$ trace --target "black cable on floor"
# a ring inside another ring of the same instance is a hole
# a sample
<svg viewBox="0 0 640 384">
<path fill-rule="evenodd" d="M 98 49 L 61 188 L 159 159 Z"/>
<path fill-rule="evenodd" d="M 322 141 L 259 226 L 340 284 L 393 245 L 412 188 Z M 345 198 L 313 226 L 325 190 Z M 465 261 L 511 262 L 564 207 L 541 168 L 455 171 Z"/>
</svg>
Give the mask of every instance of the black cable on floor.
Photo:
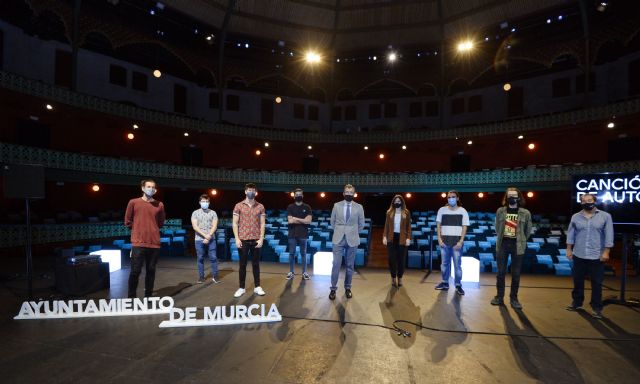
<svg viewBox="0 0 640 384">
<path fill-rule="evenodd" d="M 562 336 L 550 336 L 540 335 L 522 334 L 503 332 L 457 330 L 447 329 L 429 326 L 407 320 L 395 320 L 392 327 L 380 324 L 340 320 L 316 318 L 291 316 L 282 315 L 283 318 L 298 320 L 316 321 L 342 324 L 359 325 L 383 328 L 395 332 L 398 336 L 411 337 L 412 333 L 398 326 L 397 323 L 411 324 L 419 328 L 435 332 L 446 333 L 466 334 L 471 335 L 499 336 L 531 338 L 550 340 L 564 340 L 587 341 L 602 341 L 625 342 L 640 342 L 640 338 L 618 338 L 596 337 Z"/>
</svg>

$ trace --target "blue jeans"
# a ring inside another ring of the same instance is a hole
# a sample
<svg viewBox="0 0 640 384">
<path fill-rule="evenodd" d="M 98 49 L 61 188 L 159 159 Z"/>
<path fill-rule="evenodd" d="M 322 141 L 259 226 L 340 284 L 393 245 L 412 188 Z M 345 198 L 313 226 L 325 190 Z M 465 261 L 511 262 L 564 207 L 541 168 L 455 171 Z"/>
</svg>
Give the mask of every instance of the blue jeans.
<svg viewBox="0 0 640 384">
<path fill-rule="evenodd" d="M 296 252 L 296 246 L 299 246 L 302 263 L 302 273 L 306 273 L 307 265 L 306 250 L 307 238 L 296 237 L 296 238 L 288 238 L 289 247 L 290 269 L 291 274 L 294 272 L 294 268 Z"/>
<path fill-rule="evenodd" d="M 451 262 L 453 259 L 454 269 L 454 280 L 456 287 L 461 285 L 462 272 L 461 263 L 461 258 L 462 248 L 456 251 L 453 246 L 445 246 L 441 248 L 441 252 L 442 260 L 441 264 L 442 280 L 443 282 L 448 284 L 450 279 L 451 269 Z"/>
<path fill-rule="evenodd" d="M 350 247 L 347 243 L 346 236 L 337 244 L 333 243 L 333 261 L 331 277 L 331 290 L 336 290 L 340 269 L 342 262 L 343 254 L 346 254 L 346 258 L 345 262 L 346 266 L 346 273 L 344 283 L 345 289 L 351 289 L 353 272 L 354 272 L 355 256 L 357 247 Z"/>
<path fill-rule="evenodd" d="M 197 262 L 199 277 L 200 279 L 204 279 L 204 256 L 205 252 L 207 253 L 211 264 L 212 277 L 216 279 L 218 278 L 218 262 L 217 258 L 216 243 L 214 238 L 208 244 L 204 244 L 203 240 L 197 239 L 195 242 L 195 247 L 197 258 Z"/>
</svg>

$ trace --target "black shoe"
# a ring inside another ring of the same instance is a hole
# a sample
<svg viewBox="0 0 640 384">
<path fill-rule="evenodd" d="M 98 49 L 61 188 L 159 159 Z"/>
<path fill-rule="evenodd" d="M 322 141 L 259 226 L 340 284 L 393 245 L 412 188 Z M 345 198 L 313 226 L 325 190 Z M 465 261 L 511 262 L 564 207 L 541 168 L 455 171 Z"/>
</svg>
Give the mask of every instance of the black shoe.
<svg viewBox="0 0 640 384">
<path fill-rule="evenodd" d="M 458 295 L 461 295 L 459 296 L 465 295 L 465 291 L 463 290 L 461 286 L 456 286 L 455 290 Z"/>
<path fill-rule="evenodd" d="M 331 300 L 335 300 L 336 296 L 336 292 L 335 290 L 331 290 L 329 295 L 329 299 Z"/>
<path fill-rule="evenodd" d="M 491 300 L 490 304 L 495 306 L 504 305 L 503 298 L 500 296 L 496 296 Z"/>
<path fill-rule="evenodd" d="M 522 309 L 522 305 L 519 302 L 517 298 L 513 298 L 511 299 L 510 300 L 510 304 L 513 309 L 520 310 Z"/>
<path fill-rule="evenodd" d="M 449 289 L 449 284 L 445 283 L 446 282 L 442 282 L 435 286 L 436 291 L 437 290 L 445 290 L 445 291 Z"/>
<path fill-rule="evenodd" d="M 345 294 L 348 299 L 350 299 L 354 296 L 353 295 L 350 289 L 346 289 Z"/>
</svg>

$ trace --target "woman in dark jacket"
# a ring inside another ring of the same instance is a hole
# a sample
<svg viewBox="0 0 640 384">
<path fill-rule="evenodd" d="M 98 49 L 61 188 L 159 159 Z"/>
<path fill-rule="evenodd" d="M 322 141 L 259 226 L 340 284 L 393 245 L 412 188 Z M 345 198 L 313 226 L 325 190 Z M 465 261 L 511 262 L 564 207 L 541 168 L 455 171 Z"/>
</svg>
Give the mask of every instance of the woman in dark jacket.
<svg viewBox="0 0 640 384">
<path fill-rule="evenodd" d="M 402 279 L 405 265 L 406 249 L 411 243 L 411 217 L 410 212 L 406 207 L 405 201 L 401 195 L 395 195 L 392 200 L 386 216 L 383 238 L 383 244 L 387 246 L 389 266 L 392 279 L 392 285 L 398 287 L 402 286 Z"/>
</svg>

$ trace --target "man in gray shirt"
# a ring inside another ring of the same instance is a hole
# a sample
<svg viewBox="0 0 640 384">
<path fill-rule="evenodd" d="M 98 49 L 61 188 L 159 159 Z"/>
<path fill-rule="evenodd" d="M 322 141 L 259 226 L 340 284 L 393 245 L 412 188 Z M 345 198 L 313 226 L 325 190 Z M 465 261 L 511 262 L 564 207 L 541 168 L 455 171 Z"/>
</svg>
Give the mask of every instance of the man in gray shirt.
<svg viewBox="0 0 640 384">
<path fill-rule="evenodd" d="M 567 235 L 567 258 L 573 261 L 573 272 L 574 288 L 572 292 L 573 301 L 566 310 L 575 311 L 581 309 L 584 298 L 584 282 L 586 273 L 590 275 L 592 288 L 591 303 L 593 318 L 602 318 L 602 284 L 604 276 L 604 264 L 609 258 L 609 253 L 614 244 L 614 238 L 612 218 L 610 214 L 595 208 L 596 198 L 593 194 L 586 194 L 581 197 L 582 210 L 572 216 Z"/>
<path fill-rule="evenodd" d="M 207 253 L 211 264 L 212 278 L 212 283 L 218 283 L 218 268 L 215 233 L 217 229 L 218 217 L 214 210 L 209 209 L 210 200 L 208 195 L 202 194 L 199 199 L 200 208 L 193 212 L 191 218 L 192 226 L 195 232 L 195 247 L 197 258 L 197 263 L 199 276 L 198 283 L 202 283 L 205 281 L 204 272 L 204 254 Z"/>
</svg>

